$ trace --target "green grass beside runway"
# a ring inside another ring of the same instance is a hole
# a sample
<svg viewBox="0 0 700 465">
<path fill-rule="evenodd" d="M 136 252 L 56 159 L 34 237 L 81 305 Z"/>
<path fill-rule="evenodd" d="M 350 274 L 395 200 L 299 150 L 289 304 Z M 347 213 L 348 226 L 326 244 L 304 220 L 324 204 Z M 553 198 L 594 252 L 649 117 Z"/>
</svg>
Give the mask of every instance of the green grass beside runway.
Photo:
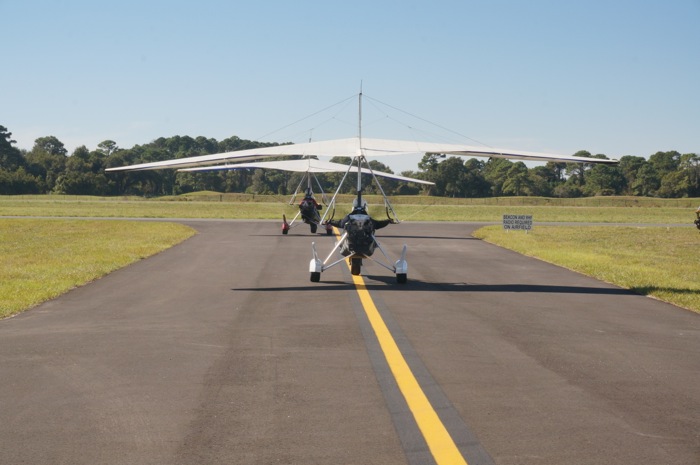
<svg viewBox="0 0 700 465">
<path fill-rule="evenodd" d="M 475 221 L 500 222 L 503 214 L 533 214 L 535 222 L 558 222 L 655 223 L 659 224 L 692 223 L 694 210 L 700 203 L 700 199 L 656 199 L 621 197 L 611 197 L 576 199 L 563 199 L 511 197 L 482 199 L 456 199 L 421 196 L 398 196 L 391 199 L 400 220 L 413 221 Z M 283 213 L 292 218 L 299 210 L 295 205 L 288 205 L 289 196 L 203 193 L 153 199 L 74 196 L 0 196 L 0 216 L 100 217 L 125 218 L 205 218 L 228 219 L 281 219 Z M 382 198 L 375 195 L 366 195 L 372 216 L 385 217 Z M 339 196 L 335 217 L 342 217 L 350 207 L 353 197 L 348 195 Z"/>
<path fill-rule="evenodd" d="M 169 223 L 110 221 L 14 219 L 0 219 L 0 318 L 9 316 L 58 296 L 75 287 L 83 285 L 124 266 L 157 253 L 193 235 L 195 231 L 187 226 Z"/>
<path fill-rule="evenodd" d="M 686 228 L 649 227 L 569 226 L 539 226 L 535 224 L 534 229 L 527 234 L 523 231 L 504 231 L 501 226 L 488 226 L 476 231 L 475 236 L 490 242 L 516 251 L 525 255 L 535 257 L 628 289 L 641 294 L 651 296 L 700 313 L 700 267 L 698 253 L 700 249 L 700 231 L 691 225 Z"/>
</svg>

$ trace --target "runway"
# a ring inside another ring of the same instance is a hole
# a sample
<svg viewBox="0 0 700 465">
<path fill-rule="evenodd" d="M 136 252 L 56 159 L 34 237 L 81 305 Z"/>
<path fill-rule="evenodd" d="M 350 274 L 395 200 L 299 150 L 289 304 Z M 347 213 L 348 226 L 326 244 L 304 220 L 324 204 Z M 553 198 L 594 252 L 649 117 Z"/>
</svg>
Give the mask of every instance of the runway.
<svg viewBox="0 0 700 465">
<path fill-rule="evenodd" d="M 423 396 L 465 464 L 621 464 L 656 463 L 698 465 L 700 454 L 700 316 L 471 238 L 475 225 L 451 223 L 405 223 L 380 230 L 377 237 L 394 260 L 407 243 L 408 284 L 398 285 L 389 271 L 370 263 L 363 267 L 362 285 L 376 309 L 370 311 L 346 265 L 323 272 L 320 283 L 308 282 L 312 240 L 323 257 L 332 249 L 334 238 L 297 228 L 284 237 L 273 222 L 182 220 L 197 230 L 198 235 L 167 251 L 123 269 L 18 316 L 0 322 L 0 463 L 5 464 L 430 464 L 457 463 L 443 456 L 444 441 L 434 447 L 436 430 L 420 426 L 426 410 L 412 407 L 411 395 Z M 417 383 L 416 392 L 406 393 L 393 367 L 394 356 L 401 358 Z M 382 339 L 391 338 L 400 354 L 388 355 Z M 377 335 L 375 316 L 385 325 L 389 335 Z"/>
</svg>

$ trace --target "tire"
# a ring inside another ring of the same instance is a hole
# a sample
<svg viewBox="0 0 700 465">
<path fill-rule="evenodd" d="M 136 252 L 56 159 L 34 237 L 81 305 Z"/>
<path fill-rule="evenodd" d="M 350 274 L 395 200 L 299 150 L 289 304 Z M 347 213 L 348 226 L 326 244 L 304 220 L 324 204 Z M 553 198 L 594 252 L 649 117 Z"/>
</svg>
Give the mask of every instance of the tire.
<svg viewBox="0 0 700 465">
<path fill-rule="evenodd" d="M 351 274 L 354 275 L 360 275 L 361 272 L 362 260 L 361 258 L 352 258 L 351 261 Z"/>
<path fill-rule="evenodd" d="M 319 272 L 311 272 L 310 275 L 310 281 L 313 282 L 319 282 L 321 273 Z"/>
<path fill-rule="evenodd" d="M 396 274 L 396 280 L 398 284 L 405 284 L 407 281 L 407 274 L 403 273 L 400 273 Z"/>
<path fill-rule="evenodd" d="M 283 235 L 287 235 L 288 233 L 288 229 L 283 229 L 282 232 Z"/>
<path fill-rule="evenodd" d="M 314 234 L 317 232 L 317 225 L 314 223 L 313 222 L 310 226 L 311 233 Z"/>
<path fill-rule="evenodd" d="M 331 228 L 327 228 L 329 229 L 326 229 L 326 233 L 328 236 L 333 235 L 333 230 Z"/>
</svg>

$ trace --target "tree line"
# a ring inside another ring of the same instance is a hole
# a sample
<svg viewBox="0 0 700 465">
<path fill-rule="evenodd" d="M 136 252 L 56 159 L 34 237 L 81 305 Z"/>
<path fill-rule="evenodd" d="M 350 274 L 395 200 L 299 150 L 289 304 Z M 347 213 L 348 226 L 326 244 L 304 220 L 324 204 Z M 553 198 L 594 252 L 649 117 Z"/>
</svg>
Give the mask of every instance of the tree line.
<svg viewBox="0 0 700 465">
<path fill-rule="evenodd" d="M 0 125 L 0 194 L 58 194 L 112 196 L 128 195 L 147 196 L 173 195 L 205 190 L 209 191 L 288 195 L 299 187 L 303 174 L 271 170 L 236 170 L 190 173 L 167 170 L 105 173 L 106 168 L 276 145 L 241 139 L 235 136 L 219 141 L 213 138 L 181 136 L 157 139 L 149 143 L 125 149 L 110 140 L 103 141 L 92 151 L 83 146 L 78 147 L 70 155 L 62 142 L 53 136 L 39 137 L 30 151 L 17 149 L 7 128 Z M 425 186 L 393 180 L 382 181 L 382 187 L 388 195 L 426 194 L 440 196 L 475 198 L 497 196 L 537 196 L 570 198 L 574 197 L 620 195 L 672 198 L 700 197 L 700 156 L 694 153 L 682 154 L 676 151 L 656 152 L 647 158 L 629 155 L 621 157 L 619 165 L 550 162 L 530 168 L 524 162 L 493 158 L 486 160 L 426 154 L 419 163 L 416 171 L 403 172 L 402 175 L 435 182 L 435 186 Z M 335 191 L 342 177 L 343 172 L 317 176 L 325 192 Z M 372 160 L 369 165 L 374 170 L 392 173 L 386 165 Z M 580 151 L 574 155 L 592 158 L 608 158 L 604 155 Z M 351 159 L 347 157 L 335 157 L 332 161 L 349 164 Z M 376 187 L 364 182 L 367 193 L 375 193 Z M 344 192 L 353 192 L 354 183 L 345 183 Z"/>
</svg>

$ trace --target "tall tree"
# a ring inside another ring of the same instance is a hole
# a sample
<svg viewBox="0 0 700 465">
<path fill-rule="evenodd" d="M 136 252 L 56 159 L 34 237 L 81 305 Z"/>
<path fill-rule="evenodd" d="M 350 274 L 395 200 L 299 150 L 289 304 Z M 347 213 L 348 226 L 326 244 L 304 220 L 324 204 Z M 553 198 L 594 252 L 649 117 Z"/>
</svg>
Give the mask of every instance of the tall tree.
<svg viewBox="0 0 700 465">
<path fill-rule="evenodd" d="M 490 186 L 484 176 L 484 171 L 485 161 L 474 158 L 472 158 L 465 161 L 464 164 L 466 172 L 464 177 L 462 190 L 465 197 L 479 198 L 489 196 Z"/>
<path fill-rule="evenodd" d="M 649 162 L 654 168 L 661 178 L 667 174 L 677 170 L 679 168 L 681 155 L 676 151 L 669 151 L 667 152 L 657 152 L 649 157 Z"/>
<path fill-rule="evenodd" d="M 587 173 L 586 183 L 584 187 L 584 192 L 588 195 L 603 195 L 608 196 L 621 194 L 624 190 L 626 185 L 626 181 L 622 171 L 619 166 L 612 166 L 595 164 Z"/>
<path fill-rule="evenodd" d="M 102 152 L 98 151 L 90 152 L 84 145 L 75 149 L 72 155 L 67 159 L 64 172 L 58 177 L 54 191 L 58 193 L 62 193 L 76 195 L 107 195 L 111 192 L 108 180 L 104 171 L 104 162 L 106 158 Z"/>
<path fill-rule="evenodd" d="M 592 166 L 586 163 L 567 163 L 566 173 L 568 177 L 567 182 L 569 181 L 574 184 L 579 186 L 583 186 L 586 182 L 585 175 L 586 170 Z M 593 158 L 590 152 L 582 150 L 575 153 L 574 156 L 580 157 Z"/>
<path fill-rule="evenodd" d="M 67 156 L 67 150 L 64 145 L 59 139 L 54 136 L 48 136 L 44 137 L 41 137 L 35 140 L 33 150 L 43 151 L 49 154 L 54 155 Z"/>
<path fill-rule="evenodd" d="M 661 179 L 657 171 L 651 163 L 646 163 L 641 166 L 637 172 L 635 181 L 632 183 L 631 188 L 634 195 L 643 196 L 654 196 L 661 183 Z"/>
<path fill-rule="evenodd" d="M 111 140 L 105 140 L 98 144 L 98 151 L 102 153 L 107 157 L 111 156 L 115 152 L 120 149 L 115 142 Z"/>
<path fill-rule="evenodd" d="M 441 160 L 446 158 L 446 156 L 441 154 L 426 153 L 418 164 L 418 168 L 422 171 L 428 173 L 437 173 L 438 167 Z"/>
<path fill-rule="evenodd" d="M 687 172 L 679 170 L 671 171 L 662 177 L 659 188 L 656 192 L 656 195 L 663 198 L 679 198 L 687 195 L 690 185 Z"/>
<path fill-rule="evenodd" d="M 681 155 L 680 168 L 686 172 L 687 172 L 688 184 L 688 190 L 687 195 L 690 197 L 696 197 L 700 196 L 700 155 L 693 153 Z"/>
<path fill-rule="evenodd" d="M 0 168 L 9 171 L 16 171 L 19 167 L 24 165 L 24 160 L 20 151 L 20 150 L 11 145 L 17 142 L 11 139 L 12 134 L 4 126 L 0 125 Z"/>
<path fill-rule="evenodd" d="M 464 197 L 465 193 L 465 183 L 467 175 L 467 170 L 461 157 L 450 157 L 438 164 L 437 172 L 437 176 L 435 180 L 438 195 L 442 195 L 452 197 Z"/>
<path fill-rule="evenodd" d="M 502 189 L 503 194 L 506 195 L 522 196 L 531 194 L 532 190 L 531 179 L 529 175 L 527 166 L 521 161 L 519 161 L 512 164 L 506 175 L 506 178 L 503 184 Z"/>
<path fill-rule="evenodd" d="M 554 189 L 560 184 L 564 182 L 562 178 L 565 167 L 565 164 L 557 164 L 549 162 L 544 166 L 537 166 L 529 170 L 530 185 L 531 191 L 531 195 L 549 197 L 554 196 Z"/>
<path fill-rule="evenodd" d="M 513 162 L 509 160 L 500 158 L 491 158 L 484 164 L 484 176 L 487 182 L 489 182 L 492 196 L 499 196 L 503 195 L 503 185 L 507 178 L 507 172 L 511 169 Z"/>
<path fill-rule="evenodd" d="M 43 180 L 42 193 L 48 193 L 53 192 L 57 181 L 65 169 L 67 151 L 63 143 L 54 136 L 48 136 L 36 139 L 33 149 L 26 156 L 29 173 Z"/>
<path fill-rule="evenodd" d="M 628 195 L 636 195 L 633 186 L 635 186 L 638 174 L 642 166 L 648 162 L 645 158 L 636 156 L 628 156 L 620 157 L 619 169 L 625 180 L 625 186 L 623 192 Z"/>
<path fill-rule="evenodd" d="M 552 174 L 545 174 L 542 170 L 538 170 L 538 174 L 549 181 L 553 182 L 552 187 L 560 182 L 565 181 L 565 176 L 567 164 L 563 162 L 554 162 L 550 161 L 543 167 Z"/>
</svg>

